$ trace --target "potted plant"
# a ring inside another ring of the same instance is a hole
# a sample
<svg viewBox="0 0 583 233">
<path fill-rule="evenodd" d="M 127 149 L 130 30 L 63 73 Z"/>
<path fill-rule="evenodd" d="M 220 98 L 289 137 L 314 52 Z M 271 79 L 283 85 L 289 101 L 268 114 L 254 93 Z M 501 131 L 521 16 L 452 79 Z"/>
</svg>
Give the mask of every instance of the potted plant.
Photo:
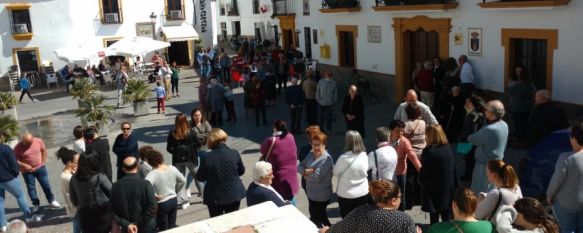
<svg viewBox="0 0 583 233">
<path fill-rule="evenodd" d="M 6 143 L 7 142 L 11 142 L 10 141 L 17 138 L 18 134 L 18 130 L 19 128 L 17 120 L 15 120 L 12 116 L 8 115 L 4 115 L 0 116 L 0 131 L 4 132 L 7 136 L 9 138 L 5 138 Z M 16 144 L 14 143 L 7 143 L 7 145 L 11 145 L 11 147 L 14 147 L 10 144 Z"/>
<path fill-rule="evenodd" d="M 122 96 L 125 103 L 129 102 L 133 103 L 134 116 L 141 116 L 149 114 L 149 109 L 147 100 L 150 96 L 152 91 L 149 85 L 145 81 L 137 79 L 133 79 L 128 81 L 126 89 Z"/>
<path fill-rule="evenodd" d="M 3 115 L 12 115 L 14 119 L 17 119 L 16 109 L 14 109 L 14 107 L 17 103 L 16 97 L 11 93 L 7 92 L 0 92 L 0 111 L 1 111 Z"/>
<path fill-rule="evenodd" d="M 105 105 L 104 102 L 106 98 L 104 95 L 92 95 L 82 100 L 84 101 L 84 106 L 80 106 L 75 112 L 82 120 L 82 124 L 85 126 L 94 125 L 97 127 L 99 135 L 108 135 L 109 133 L 108 127 L 110 123 L 112 114 L 113 114 L 114 107 L 110 105 Z"/>
<path fill-rule="evenodd" d="M 84 103 L 86 98 L 87 99 L 95 94 L 98 90 L 97 86 L 93 84 L 92 80 L 91 80 L 87 78 L 84 78 L 80 79 L 76 79 L 75 83 L 71 89 L 70 93 L 73 99 L 78 99 L 78 102 L 79 108 L 84 107 Z"/>
</svg>

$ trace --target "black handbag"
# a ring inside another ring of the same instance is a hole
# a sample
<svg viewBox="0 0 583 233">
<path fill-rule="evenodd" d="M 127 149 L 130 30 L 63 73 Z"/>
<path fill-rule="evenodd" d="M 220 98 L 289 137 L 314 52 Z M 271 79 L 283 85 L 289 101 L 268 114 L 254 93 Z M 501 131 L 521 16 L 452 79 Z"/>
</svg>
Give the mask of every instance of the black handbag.
<svg viewBox="0 0 583 233">
<path fill-rule="evenodd" d="M 95 185 L 91 191 L 90 192 L 91 197 L 89 201 L 89 208 L 92 209 L 101 209 L 105 207 L 110 204 L 109 203 L 110 199 L 109 198 L 103 191 L 100 185 L 100 178 L 101 174 L 97 174 L 97 180 Z"/>
</svg>

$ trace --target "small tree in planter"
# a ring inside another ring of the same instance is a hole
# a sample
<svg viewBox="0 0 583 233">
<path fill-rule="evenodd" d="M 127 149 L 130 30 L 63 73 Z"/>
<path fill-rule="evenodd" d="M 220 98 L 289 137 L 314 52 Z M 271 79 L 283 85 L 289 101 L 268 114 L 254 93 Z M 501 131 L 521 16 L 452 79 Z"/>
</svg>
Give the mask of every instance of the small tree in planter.
<svg viewBox="0 0 583 233">
<path fill-rule="evenodd" d="M 137 79 L 133 79 L 128 81 L 126 89 L 122 96 L 125 102 L 133 102 L 134 116 L 141 116 L 149 114 L 149 109 L 147 99 L 152 95 L 152 91 L 149 85 L 145 81 Z"/>
<path fill-rule="evenodd" d="M 91 80 L 87 78 L 83 78 L 75 81 L 75 83 L 72 88 L 70 92 L 71 95 L 73 99 L 78 99 L 78 103 L 80 108 L 84 105 L 85 100 L 97 93 L 98 89 L 96 85 L 93 84 L 92 80 Z"/>
<path fill-rule="evenodd" d="M 16 119 L 17 119 L 16 112 L 16 110 L 8 111 L 10 110 L 14 108 L 14 107 L 17 103 L 16 97 L 11 93 L 7 92 L 0 92 L 0 111 L 1 111 L 3 115 L 11 115 Z"/>
<path fill-rule="evenodd" d="M 5 141 L 8 142 L 18 137 L 18 130 L 19 128 L 17 120 L 15 120 L 12 116 L 8 115 L 4 115 L 0 116 L 0 131 L 4 132 L 6 134 L 8 138 L 5 138 Z M 6 143 L 9 144 L 11 143 Z"/>
<path fill-rule="evenodd" d="M 114 106 L 104 104 L 106 97 L 103 95 L 92 95 L 83 100 L 84 105 L 75 111 L 78 117 L 81 117 L 83 126 L 87 126 L 93 123 L 97 128 L 100 135 L 109 135 L 108 125 L 110 124 L 111 118 L 114 110 Z M 85 122 L 82 120 L 85 119 Z"/>
</svg>

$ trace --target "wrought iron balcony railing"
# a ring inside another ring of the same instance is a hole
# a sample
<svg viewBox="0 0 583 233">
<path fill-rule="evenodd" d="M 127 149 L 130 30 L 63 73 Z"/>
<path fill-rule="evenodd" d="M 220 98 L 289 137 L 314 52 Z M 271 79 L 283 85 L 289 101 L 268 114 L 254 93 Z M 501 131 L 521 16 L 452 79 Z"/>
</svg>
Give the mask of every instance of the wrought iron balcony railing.
<svg viewBox="0 0 583 233">
<path fill-rule="evenodd" d="M 292 0 L 273 0 L 272 4 L 273 8 L 273 16 L 288 15 L 294 15 L 295 13 Z"/>
<path fill-rule="evenodd" d="M 438 4 L 442 4 L 455 2 L 457 1 L 451 0 L 375 0 L 377 8 L 379 6 L 396 6 L 415 5 Z"/>
<path fill-rule="evenodd" d="M 351 8 L 360 7 L 360 5 L 359 0 L 322 0 L 322 9 L 328 9 L 347 8 Z"/>
<path fill-rule="evenodd" d="M 227 13 L 227 16 L 239 16 L 239 11 L 236 3 L 228 3 L 224 5 Z"/>
</svg>

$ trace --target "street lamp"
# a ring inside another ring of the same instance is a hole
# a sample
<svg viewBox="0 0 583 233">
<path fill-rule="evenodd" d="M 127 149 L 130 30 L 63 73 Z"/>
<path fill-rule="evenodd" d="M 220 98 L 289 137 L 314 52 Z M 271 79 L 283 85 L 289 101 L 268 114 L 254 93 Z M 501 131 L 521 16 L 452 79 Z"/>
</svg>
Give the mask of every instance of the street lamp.
<svg viewBox="0 0 583 233">
<path fill-rule="evenodd" d="M 151 12 L 150 16 L 148 17 L 150 18 L 152 23 L 155 23 L 155 21 L 157 17 L 154 12 Z"/>
</svg>

